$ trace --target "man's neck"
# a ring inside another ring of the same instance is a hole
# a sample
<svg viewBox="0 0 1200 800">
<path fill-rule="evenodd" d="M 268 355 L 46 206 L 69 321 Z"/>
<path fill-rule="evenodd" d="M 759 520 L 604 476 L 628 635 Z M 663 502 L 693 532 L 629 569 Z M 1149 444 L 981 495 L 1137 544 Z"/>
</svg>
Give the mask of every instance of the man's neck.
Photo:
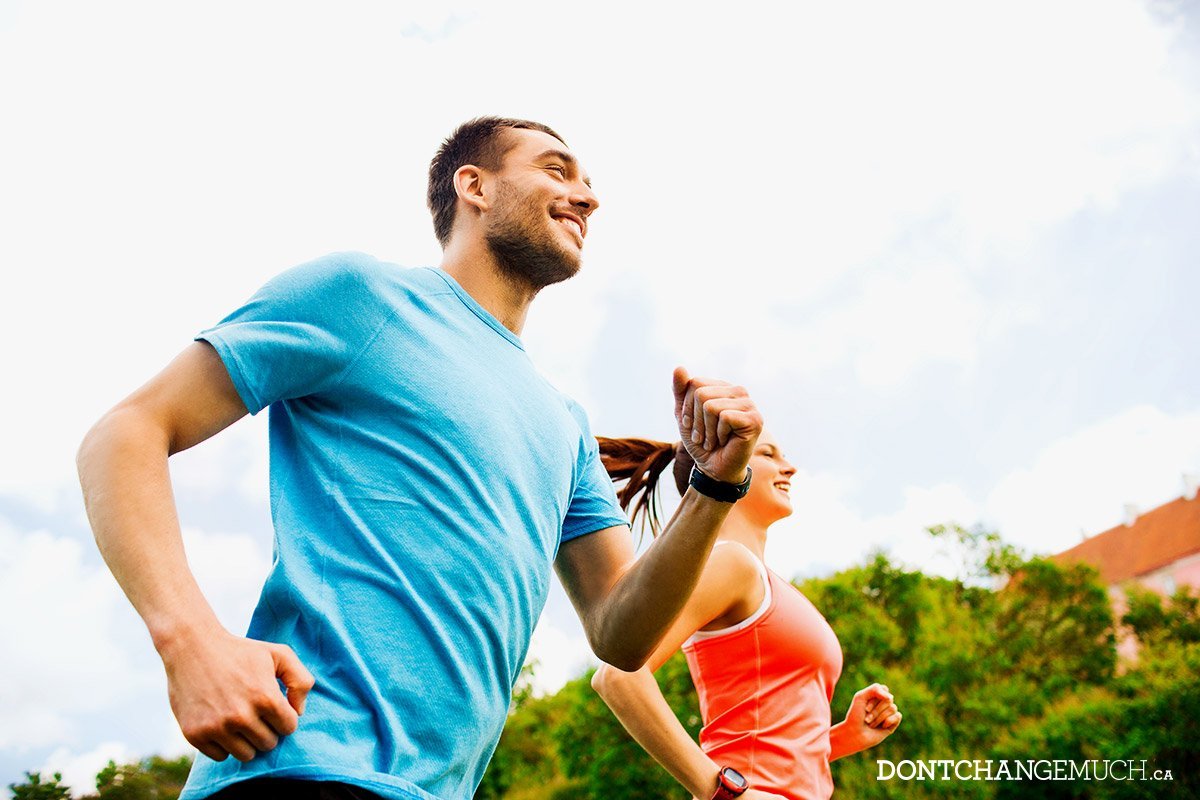
<svg viewBox="0 0 1200 800">
<path fill-rule="evenodd" d="M 441 268 L 458 282 L 468 294 L 503 325 L 517 336 L 521 335 L 526 319 L 530 303 L 537 294 L 537 290 L 513 280 L 499 268 L 491 251 L 483 244 L 474 247 L 452 243 L 444 252 Z"/>
</svg>

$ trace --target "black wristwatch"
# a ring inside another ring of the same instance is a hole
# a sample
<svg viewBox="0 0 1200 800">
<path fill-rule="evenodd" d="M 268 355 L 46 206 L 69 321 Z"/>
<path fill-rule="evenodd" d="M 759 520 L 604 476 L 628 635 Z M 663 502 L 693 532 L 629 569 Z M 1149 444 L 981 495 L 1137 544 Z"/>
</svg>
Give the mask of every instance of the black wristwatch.
<svg viewBox="0 0 1200 800">
<path fill-rule="evenodd" d="M 712 800 L 732 800 L 744 794 L 749 787 L 749 783 L 741 773 L 731 767 L 723 767 L 718 776 L 718 784 Z"/>
<path fill-rule="evenodd" d="M 747 466 L 745 479 L 739 484 L 730 483 L 712 478 L 700 471 L 698 467 L 693 466 L 689 483 L 699 493 L 708 497 L 722 502 L 733 503 L 745 496 L 749 488 L 752 475 L 751 469 Z"/>
</svg>

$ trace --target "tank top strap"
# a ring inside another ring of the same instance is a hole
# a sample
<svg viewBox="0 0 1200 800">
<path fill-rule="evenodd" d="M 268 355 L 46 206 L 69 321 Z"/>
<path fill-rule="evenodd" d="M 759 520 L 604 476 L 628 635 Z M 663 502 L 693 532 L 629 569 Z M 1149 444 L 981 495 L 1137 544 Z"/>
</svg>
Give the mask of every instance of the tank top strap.
<svg viewBox="0 0 1200 800">
<path fill-rule="evenodd" d="M 715 543 L 714 548 L 724 545 L 736 545 L 746 551 L 755 562 L 764 587 L 764 595 L 760 606 L 747 618 L 731 626 L 709 631 L 699 630 L 692 634 L 683 644 L 687 645 L 695 642 L 731 634 L 749 627 L 759 620 L 771 606 L 772 596 L 772 589 L 769 574 L 762 560 L 749 548 L 740 542 L 729 540 L 722 540 Z"/>
</svg>

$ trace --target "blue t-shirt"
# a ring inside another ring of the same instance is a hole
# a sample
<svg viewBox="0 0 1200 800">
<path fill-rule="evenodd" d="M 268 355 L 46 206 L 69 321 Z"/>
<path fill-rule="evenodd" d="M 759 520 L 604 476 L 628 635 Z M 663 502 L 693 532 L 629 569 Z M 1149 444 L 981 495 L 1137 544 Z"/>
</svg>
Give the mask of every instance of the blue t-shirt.
<svg viewBox="0 0 1200 800">
<path fill-rule="evenodd" d="M 250 638 L 289 644 L 317 679 L 296 732 L 247 764 L 198 756 L 182 798 L 201 798 L 237 781 L 265 775 L 351 782 L 390 798 L 460 800 L 472 797 L 502 731 L 514 685 L 547 595 L 552 562 L 562 541 L 625 522 L 581 408 L 550 385 L 534 368 L 518 339 L 440 269 L 404 269 L 361 254 L 335 254 L 288 271 L 267 284 L 244 306 L 196 338 L 213 345 L 250 413 L 270 407 L 271 507 L 275 530 L 274 561 L 249 627 Z"/>
</svg>

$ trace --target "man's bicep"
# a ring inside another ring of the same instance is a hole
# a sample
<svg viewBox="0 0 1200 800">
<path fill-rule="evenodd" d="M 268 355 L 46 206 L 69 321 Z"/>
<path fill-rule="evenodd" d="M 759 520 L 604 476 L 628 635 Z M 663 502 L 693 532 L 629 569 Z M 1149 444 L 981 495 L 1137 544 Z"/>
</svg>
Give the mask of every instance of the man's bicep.
<svg viewBox="0 0 1200 800">
<path fill-rule="evenodd" d="M 749 565 L 736 554 L 722 553 L 718 548 L 709 558 L 691 595 L 680 613 L 649 657 L 645 666 L 654 673 L 669 658 L 682 647 L 686 640 L 726 612 L 736 603 L 748 582 L 758 580 L 757 568 Z"/>
<path fill-rule="evenodd" d="M 193 342 L 158 374 L 118 406 L 145 415 L 161 427 L 168 438 L 170 454 L 185 450 L 214 435 L 247 414 L 247 409 L 220 357 L 212 346 L 205 342 Z"/>
<path fill-rule="evenodd" d="M 612 588 L 635 561 L 635 553 L 628 525 L 616 525 L 562 542 L 555 563 L 555 569 L 579 617 L 586 623 L 591 613 L 608 595 Z"/>
</svg>

